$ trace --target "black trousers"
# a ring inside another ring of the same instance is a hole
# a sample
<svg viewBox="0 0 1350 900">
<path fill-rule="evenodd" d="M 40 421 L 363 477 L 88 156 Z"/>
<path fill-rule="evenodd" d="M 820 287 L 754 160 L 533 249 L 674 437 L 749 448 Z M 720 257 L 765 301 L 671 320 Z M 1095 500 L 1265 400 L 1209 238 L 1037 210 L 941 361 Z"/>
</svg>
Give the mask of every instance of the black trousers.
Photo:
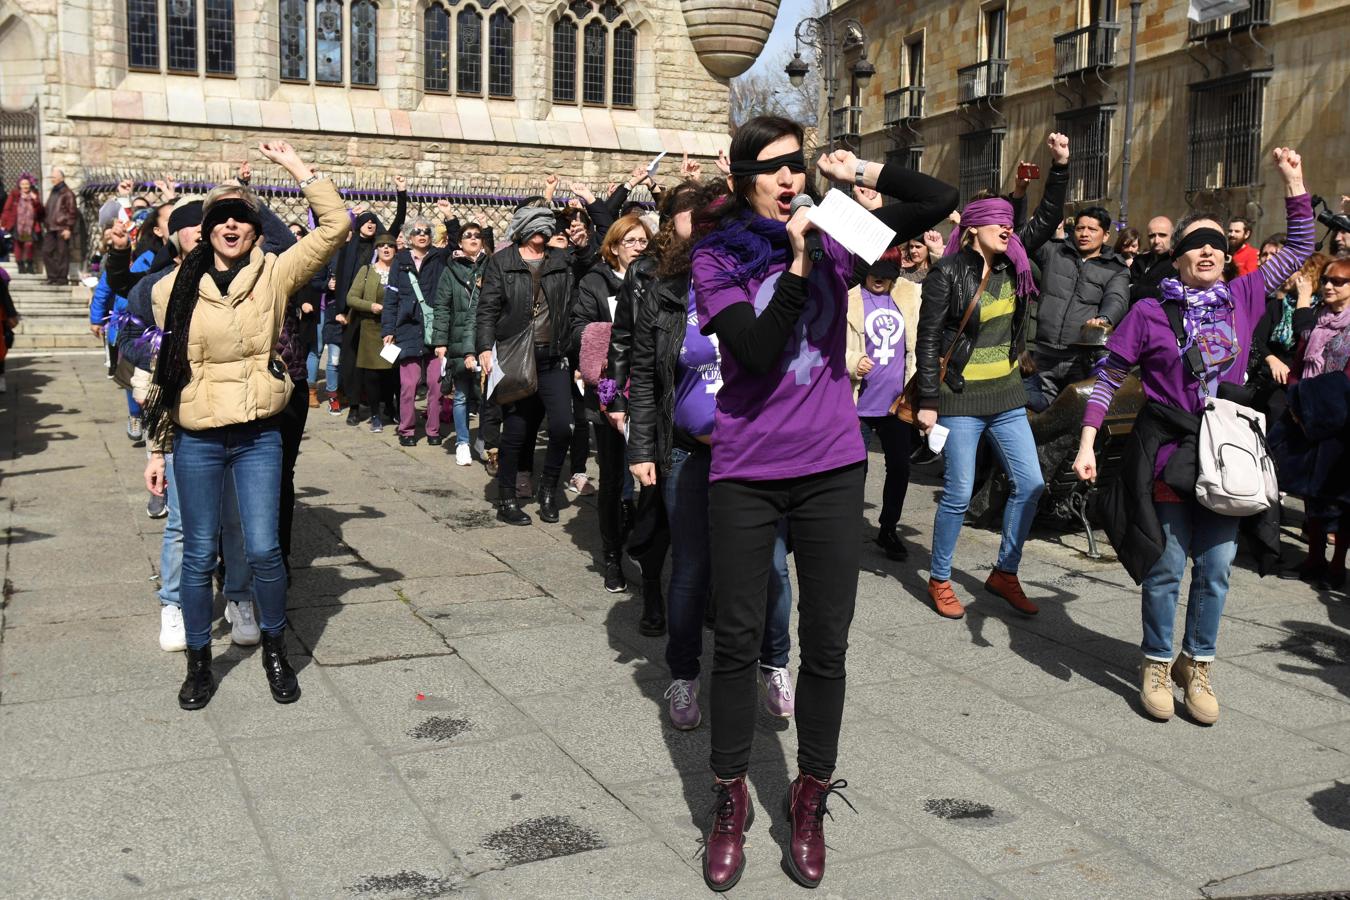
<svg viewBox="0 0 1350 900">
<path fill-rule="evenodd" d="M 280 429 L 282 444 L 282 463 L 279 518 L 279 541 L 284 564 L 289 573 L 290 567 L 291 538 L 295 503 L 295 491 L 294 476 L 301 443 L 309 412 L 308 399 L 308 382 L 302 379 L 295 382 L 290 400 L 280 416 Z"/>
<path fill-rule="evenodd" d="M 605 553 L 619 553 L 622 549 L 622 508 L 623 476 L 626 469 L 626 444 L 623 434 L 607 423 L 594 423 L 599 478 L 597 505 L 602 544 Z M 576 454 L 573 452 L 573 470 L 576 471 Z"/>
<path fill-rule="evenodd" d="M 883 498 L 879 521 L 880 528 L 884 530 L 895 528 L 901 516 L 910 476 L 911 426 L 890 415 L 862 418 L 862 422 L 879 436 L 884 454 L 886 474 L 883 489 Z"/>
<path fill-rule="evenodd" d="M 484 399 L 479 405 L 479 434 L 484 443 L 484 449 L 499 449 L 501 441 L 502 417 L 501 407 L 490 400 Z"/>
<path fill-rule="evenodd" d="M 396 369 L 369 369 L 359 368 L 355 371 L 360 377 L 359 391 L 354 384 L 353 389 L 347 396 L 349 406 L 358 408 L 362 401 L 370 407 L 371 415 L 385 415 L 396 422 L 397 416 Z"/>
<path fill-rule="evenodd" d="M 735 778 L 747 772 L 756 718 L 756 671 L 760 659 L 773 548 L 780 518 L 788 517 L 799 582 L 798 639 L 801 661 L 797 684 L 796 715 L 799 771 L 821 779 L 830 779 L 835 767 L 845 691 L 845 660 L 854 609 L 861 550 L 861 508 L 863 500 L 864 464 L 858 464 L 798 478 L 756 482 L 731 480 L 715 481 L 710 488 L 712 591 L 716 610 L 715 649 L 711 687 L 711 766 L 721 779 Z"/>
<path fill-rule="evenodd" d="M 541 423 L 547 418 L 548 445 L 542 477 L 545 483 L 556 483 L 572 436 L 571 373 L 564 364 L 565 360 L 536 353 L 538 391 L 526 398 L 502 407 L 503 420 L 498 480 L 500 498 L 514 497 L 516 479 L 522 448 L 537 433 Z"/>
<path fill-rule="evenodd" d="M 570 464 L 570 475 L 586 472 L 590 451 L 589 420 L 587 416 L 587 400 L 576 390 L 574 381 L 571 393 L 573 410 L 573 434 L 569 450 Z M 601 452 L 597 447 L 597 459 Z"/>
</svg>

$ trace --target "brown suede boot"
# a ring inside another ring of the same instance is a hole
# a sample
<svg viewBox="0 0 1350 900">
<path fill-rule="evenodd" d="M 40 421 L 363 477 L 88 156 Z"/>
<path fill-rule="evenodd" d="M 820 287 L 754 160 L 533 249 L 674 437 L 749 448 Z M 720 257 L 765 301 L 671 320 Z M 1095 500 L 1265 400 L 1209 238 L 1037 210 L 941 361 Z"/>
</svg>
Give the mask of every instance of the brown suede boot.
<svg viewBox="0 0 1350 900">
<path fill-rule="evenodd" d="M 1005 600 L 1012 608 L 1025 615 L 1036 615 L 1039 611 L 1038 606 L 1027 598 L 1016 575 L 994 568 L 985 583 L 986 589 Z"/>
<path fill-rule="evenodd" d="M 952 619 L 959 619 L 964 617 L 964 608 L 957 598 L 949 580 L 939 582 L 930 579 L 928 583 L 928 593 L 936 611 L 944 617 Z"/>
</svg>

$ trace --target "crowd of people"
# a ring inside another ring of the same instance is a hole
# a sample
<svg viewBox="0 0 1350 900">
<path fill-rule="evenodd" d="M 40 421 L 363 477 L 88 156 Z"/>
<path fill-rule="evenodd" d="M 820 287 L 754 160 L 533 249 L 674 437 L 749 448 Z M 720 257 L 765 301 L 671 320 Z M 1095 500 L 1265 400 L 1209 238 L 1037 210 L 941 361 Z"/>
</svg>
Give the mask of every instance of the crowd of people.
<svg viewBox="0 0 1350 900">
<path fill-rule="evenodd" d="M 1045 484 L 1029 417 L 1073 401 L 1074 386 L 1091 385 L 1074 469 L 1086 483 L 1097 479 L 1098 432 L 1125 378 L 1139 378 L 1147 401 L 1118 479 L 1103 487 L 1104 507 L 1135 527 L 1107 530 L 1142 592 L 1140 702 L 1149 716 L 1171 718 L 1178 684 L 1191 719 L 1211 725 L 1219 718 L 1211 671 L 1241 519 L 1203 507 L 1175 461 L 1221 387 L 1246 388 L 1245 403 L 1266 415 L 1274 455 L 1300 471 L 1284 488 L 1306 501 L 1308 560 L 1288 573 L 1339 586 L 1345 578 L 1339 466 L 1350 384 L 1350 260 L 1336 231 L 1332 255 L 1314 255 L 1314 220 L 1298 153 L 1279 147 L 1272 160 L 1287 193 L 1285 229 L 1254 248 L 1250 220 L 1203 211 L 1117 231 L 1107 209 L 1090 205 L 1065 218 L 1071 148 L 1065 135 L 1049 134 L 1043 194 L 1028 214 L 1029 165 L 1008 196 L 981 191 L 958 210 L 958 190 L 928 175 L 834 150 L 809 163 L 799 124 L 767 115 L 740 126 L 714 174 L 687 158 L 670 184 L 639 167 L 603 200 L 578 183 L 563 203 L 556 176 L 516 209 L 504 234 L 456 216 L 448 199 L 413 213 L 401 178 L 393 221 L 347 206 L 334 186 L 285 143 L 262 144 L 261 155 L 293 176 L 312 211 L 312 224 L 281 221 L 248 187 L 251 171 L 201 197 L 130 198 L 129 182 L 108 210 L 104 264 L 91 317 L 129 402 L 128 438 L 147 443 L 148 515 L 167 516 L 161 563 L 161 647 L 187 655 L 179 705 L 198 710 L 210 702 L 213 580 L 220 577 L 232 642 L 261 645 L 266 680 L 279 704 L 301 696 L 285 645 L 295 468 L 309 412 L 317 408 L 378 433 L 392 423 L 403 447 L 452 445 L 455 466 L 481 464 L 496 483 L 495 517 L 509 526 L 556 523 L 564 495 L 594 493 L 605 590 L 626 590 L 625 554 L 641 578 L 643 635 L 666 635 L 668 722 L 678 730 L 699 728 L 707 705 L 716 802 L 703 859 L 707 886 L 723 892 L 742 877 L 751 811 L 747 787 L 757 691 L 771 715 L 796 718 L 799 774 L 790 787 L 788 869 L 808 888 L 824 877 L 827 802 L 847 785 L 834 775 L 845 696 L 847 646 L 865 534 L 893 561 L 919 556 L 900 534 L 912 458 L 942 456 L 942 489 L 930 533 L 927 592 L 935 613 L 955 620 L 966 613 L 951 576 L 984 445 L 1008 476 L 1000 546 L 984 585 L 1020 616 L 1039 613 L 1017 574 Z M 814 174 L 842 189 L 894 233 L 889 250 L 870 262 L 815 227 L 792 199 L 816 193 Z M 877 437 L 885 469 L 876 530 L 863 520 L 868 439 Z M 1174 653 L 1173 623 L 1187 558 L 1193 570 L 1180 655 Z M 793 600 L 787 559 L 795 563 L 800 670 L 788 671 Z M 705 628 L 714 634 L 711 679 L 700 671 Z M 1080 351 L 1089 332 L 1108 334 L 1097 356 Z M 654 205 L 629 202 L 639 184 L 651 190 Z"/>
</svg>

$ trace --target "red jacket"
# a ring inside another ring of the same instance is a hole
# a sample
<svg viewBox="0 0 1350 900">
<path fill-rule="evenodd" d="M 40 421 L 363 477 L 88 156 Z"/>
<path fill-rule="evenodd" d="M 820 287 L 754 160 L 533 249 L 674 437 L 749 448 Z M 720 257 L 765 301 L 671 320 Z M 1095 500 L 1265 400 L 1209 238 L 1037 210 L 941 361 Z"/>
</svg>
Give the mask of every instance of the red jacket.
<svg viewBox="0 0 1350 900">
<path fill-rule="evenodd" d="M 1238 268 L 1239 276 L 1246 275 L 1256 270 L 1259 265 L 1259 255 L 1256 249 L 1247 243 L 1232 255 L 1233 262 Z"/>
<path fill-rule="evenodd" d="M 15 187 L 11 190 L 0 214 L 0 228 L 11 231 L 17 227 L 18 207 L 21 195 L 19 187 Z M 34 205 L 34 233 L 40 233 L 44 215 L 44 207 L 39 193 L 34 189 L 32 193 Z"/>
</svg>

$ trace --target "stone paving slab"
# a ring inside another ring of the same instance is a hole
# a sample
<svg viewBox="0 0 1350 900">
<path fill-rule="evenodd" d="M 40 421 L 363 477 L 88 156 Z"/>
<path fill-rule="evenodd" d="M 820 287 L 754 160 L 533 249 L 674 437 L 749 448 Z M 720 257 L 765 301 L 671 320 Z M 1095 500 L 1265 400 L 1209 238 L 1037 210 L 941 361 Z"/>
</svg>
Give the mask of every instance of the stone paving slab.
<svg viewBox="0 0 1350 900">
<path fill-rule="evenodd" d="M 625 593 L 602 590 L 594 497 L 568 496 L 558 526 L 501 527 L 492 519 L 487 476 L 423 444 L 410 449 L 329 416 L 311 416 L 300 458 L 289 641 L 304 693 L 294 706 L 271 703 L 254 648 L 231 646 L 223 623 L 214 630 L 218 693 L 204 713 L 183 713 L 175 703 L 183 656 L 158 650 L 155 572 L 163 523 L 144 516 L 143 452 L 126 441 L 124 405 L 95 356 L 13 358 L 0 408 L 4 601 L 0 608 L 0 894 L 6 897 L 393 898 L 682 898 L 705 895 L 697 856 L 711 801 L 707 727 L 678 733 L 665 722 L 665 640 L 639 636 L 640 582 L 632 565 Z M 859 812 L 832 801 L 830 868 L 819 892 L 800 890 L 782 872 L 783 794 L 796 769 L 796 727 L 758 710 L 749 782 L 757 814 L 738 898 L 1220 898 L 1350 888 L 1350 600 L 1292 581 L 1260 581 L 1240 560 L 1222 630 L 1215 680 L 1225 708 L 1218 726 L 1150 722 L 1137 709 L 1138 590 L 1113 560 L 1086 560 L 1082 535 L 1037 528 L 1020 574 L 1043 614 L 1027 619 L 982 590 L 999 535 L 972 528 L 962 533 L 955 582 L 970 611 L 960 623 L 937 619 L 924 597 L 927 538 L 937 489 L 932 473 L 917 472 L 902 525 L 912 561 L 885 560 L 865 533 L 838 773 Z M 866 486 L 868 522 L 875 521 L 883 469 L 878 458 Z M 712 640 L 705 633 L 703 701 L 706 716 Z"/>
</svg>

